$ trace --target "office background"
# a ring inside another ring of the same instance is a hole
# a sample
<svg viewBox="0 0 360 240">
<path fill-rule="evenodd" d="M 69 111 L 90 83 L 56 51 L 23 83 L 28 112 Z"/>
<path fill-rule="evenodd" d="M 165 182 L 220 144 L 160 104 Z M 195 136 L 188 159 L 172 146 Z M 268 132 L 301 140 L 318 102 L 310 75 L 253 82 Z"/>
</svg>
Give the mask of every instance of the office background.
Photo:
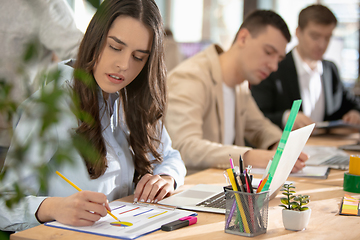
<svg viewBox="0 0 360 240">
<path fill-rule="evenodd" d="M 270 9 L 275 11 L 282 16 L 287 23 L 293 38 L 287 47 L 288 52 L 297 44 L 295 33 L 299 11 L 308 5 L 317 3 L 325 5 L 333 11 L 338 20 L 338 24 L 335 30 L 327 51 L 324 56 L 325 59 L 330 60 L 336 63 L 338 67 L 343 81 L 346 87 L 352 88 L 358 79 L 359 73 L 359 42 L 360 0 L 251 0 L 155 0 L 159 7 L 163 17 L 165 27 L 171 29 L 173 33 L 175 41 L 179 43 L 180 50 L 185 58 L 190 57 L 207 46 L 212 43 L 216 43 L 226 49 L 230 46 L 239 27 L 247 13 L 255 9 Z M 75 14 L 76 24 L 80 30 L 85 31 L 89 22 L 96 9 L 86 0 L 67 0 L 69 4 L 73 9 Z"/>
</svg>

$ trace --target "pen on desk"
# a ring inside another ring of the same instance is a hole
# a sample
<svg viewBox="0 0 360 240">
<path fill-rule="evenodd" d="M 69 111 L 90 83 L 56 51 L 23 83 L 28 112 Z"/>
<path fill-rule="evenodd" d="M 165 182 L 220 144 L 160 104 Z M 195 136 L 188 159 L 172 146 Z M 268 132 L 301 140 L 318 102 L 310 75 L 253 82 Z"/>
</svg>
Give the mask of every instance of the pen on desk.
<svg viewBox="0 0 360 240">
<path fill-rule="evenodd" d="M 239 190 L 240 190 L 240 186 L 238 182 L 237 177 L 236 170 L 234 166 L 233 159 L 232 159 L 230 154 L 229 153 L 230 160 L 229 158 L 230 164 L 230 166 L 233 174 L 234 180 L 238 189 Z"/>
<path fill-rule="evenodd" d="M 245 172 L 245 178 L 246 188 L 246 192 L 250 193 L 250 189 L 248 175 L 246 171 Z"/>
<path fill-rule="evenodd" d="M 248 195 L 248 210 L 250 214 L 251 223 L 252 223 L 253 230 L 255 229 L 254 210 L 252 195 Z M 249 177 L 248 170 L 247 168 L 245 171 L 245 179 L 247 187 L 247 192 L 249 193 L 253 193 L 252 184 Z"/>
<path fill-rule="evenodd" d="M 226 228 L 228 227 L 231 221 L 236 208 L 236 200 L 234 200 L 228 216 L 226 224 Z M 229 177 L 227 173 L 227 171 L 223 171 L 225 172 L 223 173 L 225 177 L 228 184 L 231 185 L 231 183 Z M 235 178 L 236 178 L 236 174 L 238 166 L 235 166 L 234 169 L 233 173 L 234 173 Z M 245 191 L 244 190 L 243 188 L 241 184 L 240 187 L 241 191 Z"/>
<path fill-rule="evenodd" d="M 243 160 L 241 154 L 239 158 L 239 165 L 241 174 L 244 170 L 244 165 Z"/>
<path fill-rule="evenodd" d="M 239 192 L 241 190 L 239 182 L 237 178 L 236 167 L 237 167 L 236 165 L 233 169 L 232 167 L 233 177 L 234 175 L 234 180 L 238 189 Z"/>
<path fill-rule="evenodd" d="M 191 216 L 187 216 L 182 218 L 181 218 L 178 220 L 165 224 L 161 226 L 161 230 L 166 231 L 170 231 L 178 229 L 183 227 L 192 225 L 196 223 L 197 223 L 197 217 Z"/>
<path fill-rule="evenodd" d="M 236 200 L 234 200 L 228 216 L 227 221 L 225 227 L 226 230 L 228 228 L 234 214 L 236 207 Z"/>
<path fill-rule="evenodd" d="M 83 191 L 82 190 L 68 179 L 60 173 L 61 172 L 56 171 L 56 174 L 60 176 L 62 178 L 72 186 L 79 191 Z M 107 213 L 115 219 L 115 220 L 120 221 L 119 219 L 108 210 L 107 209 Z"/>
<path fill-rule="evenodd" d="M 240 177 L 239 175 L 240 179 L 240 185 L 242 185 L 242 187 L 244 190 L 242 191 L 246 192 L 247 191 L 246 188 L 246 184 L 244 172 L 240 172 Z"/>
<path fill-rule="evenodd" d="M 246 173 L 245 178 L 246 176 L 246 180 L 248 184 L 248 191 L 249 193 L 253 193 L 252 182 L 251 177 L 250 179 L 249 174 Z"/>
<path fill-rule="evenodd" d="M 237 184 L 238 190 L 242 192 L 246 192 L 244 188 L 243 184 L 241 180 L 241 176 L 240 171 L 238 166 L 235 166 L 234 169 L 234 173 Z"/>
<path fill-rule="evenodd" d="M 259 185 L 256 192 L 257 193 L 261 192 L 261 191 L 266 183 L 268 179 L 269 175 L 268 173 L 267 175 L 262 181 Z"/>
<path fill-rule="evenodd" d="M 234 166 L 233 159 L 232 159 L 230 154 L 229 153 L 230 160 L 229 158 L 230 164 L 231 169 L 234 169 Z"/>
<path fill-rule="evenodd" d="M 261 179 L 257 188 L 256 194 L 257 192 L 258 194 L 258 190 L 261 185 L 263 181 L 263 179 Z"/>
</svg>

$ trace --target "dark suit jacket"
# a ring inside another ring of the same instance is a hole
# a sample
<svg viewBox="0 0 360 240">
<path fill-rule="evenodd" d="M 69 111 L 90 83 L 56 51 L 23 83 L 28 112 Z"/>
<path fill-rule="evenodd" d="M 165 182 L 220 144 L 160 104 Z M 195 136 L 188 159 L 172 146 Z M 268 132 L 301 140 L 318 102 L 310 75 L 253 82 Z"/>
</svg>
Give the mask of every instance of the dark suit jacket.
<svg viewBox="0 0 360 240">
<path fill-rule="evenodd" d="M 291 108 L 293 101 L 301 98 L 297 73 L 292 55 L 292 52 L 289 52 L 284 60 L 279 63 L 278 71 L 273 73 L 258 85 L 251 86 L 252 95 L 265 116 L 269 118 L 274 123 L 282 128 L 282 116 L 284 111 Z M 325 99 L 325 114 L 324 121 L 341 119 L 344 114 L 353 109 L 360 110 L 360 101 L 353 95 L 345 89 L 340 79 L 339 73 L 335 64 L 329 61 L 323 60 L 323 73 L 322 77 Z"/>
</svg>

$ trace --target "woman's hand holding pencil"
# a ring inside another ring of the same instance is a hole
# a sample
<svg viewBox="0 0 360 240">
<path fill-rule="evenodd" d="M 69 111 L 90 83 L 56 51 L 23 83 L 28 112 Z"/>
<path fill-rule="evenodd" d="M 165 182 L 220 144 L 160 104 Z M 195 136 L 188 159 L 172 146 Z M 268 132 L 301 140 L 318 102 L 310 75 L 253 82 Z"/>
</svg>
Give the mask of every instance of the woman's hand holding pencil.
<svg viewBox="0 0 360 240">
<path fill-rule="evenodd" d="M 89 191 L 82 191 L 71 195 L 67 197 L 50 197 L 44 200 L 38 209 L 37 213 L 37 217 L 39 221 L 44 222 L 55 220 L 64 224 L 75 226 L 88 226 L 92 225 L 102 217 L 107 216 L 107 210 L 110 210 L 107 200 L 106 196 L 102 193 L 93 192 Z"/>
<path fill-rule="evenodd" d="M 36 214 L 37 219 L 41 222 L 45 222 L 49 221 L 56 220 L 64 224 L 75 226 L 88 226 L 92 225 L 102 217 L 106 216 L 108 213 L 112 216 L 119 221 L 110 211 L 109 203 L 105 194 L 96 192 L 88 191 L 83 191 L 61 174 L 61 173 L 55 172 L 71 185 L 79 191 L 79 192 L 71 195 L 67 197 L 50 197 L 45 199 L 40 205 Z"/>
</svg>

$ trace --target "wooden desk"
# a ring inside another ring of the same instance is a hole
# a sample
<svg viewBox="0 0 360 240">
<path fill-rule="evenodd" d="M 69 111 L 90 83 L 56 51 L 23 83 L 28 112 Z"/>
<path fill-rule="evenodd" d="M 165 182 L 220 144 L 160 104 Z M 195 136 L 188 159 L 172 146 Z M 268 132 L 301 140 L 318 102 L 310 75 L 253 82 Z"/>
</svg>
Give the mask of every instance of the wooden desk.
<svg viewBox="0 0 360 240">
<path fill-rule="evenodd" d="M 334 129 L 332 134 L 327 134 L 311 136 L 306 144 L 311 145 L 329 146 L 338 147 L 344 145 L 356 144 L 360 138 L 359 133 L 355 133 L 349 134 L 345 131 L 354 131 L 351 129 L 344 129 L 340 128 L 338 129 Z M 296 180 L 299 182 L 311 182 L 317 184 L 330 185 L 342 187 L 343 185 L 343 179 L 345 171 L 331 169 L 331 173 L 327 179 L 320 179 L 302 178 L 304 179 L 289 178 L 289 180 Z M 360 152 L 352 151 L 345 151 L 350 155 L 359 155 Z"/>
<path fill-rule="evenodd" d="M 310 137 L 307 143 L 307 144 L 312 145 L 335 146 L 336 147 L 343 145 L 356 144 L 359 140 L 360 138 L 359 133 L 352 133 L 348 134 L 349 129 L 344 129 L 338 128 L 340 129 L 334 129 L 331 134 L 326 134 L 314 135 Z M 353 152 L 351 153 L 355 153 L 359 154 L 359 152 Z"/>
<path fill-rule="evenodd" d="M 280 195 L 270 201 L 267 233 L 251 238 L 254 239 L 321 239 L 359 239 L 360 233 L 360 217 L 342 216 L 338 214 L 340 202 L 345 193 L 340 186 L 335 186 L 328 184 L 323 184 L 304 182 L 299 178 L 295 179 L 297 193 L 310 195 L 311 199 L 309 206 L 312 210 L 312 213 L 309 225 L 305 231 L 296 232 L 285 230 L 283 226 L 281 214 L 282 208 L 278 207 L 280 203 Z M 199 212 L 197 224 L 171 232 L 158 231 L 140 238 L 141 240 L 158 239 L 248 239 L 250 238 L 224 233 L 225 218 L 223 214 L 215 214 Z M 48 227 L 42 225 L 37 227 L 30 229 L 11 235 L 10 240 L 41 239 L 67 240 L 72 239 L 86 240 L 101 239 L 113 239 L 88 234 Z M 195 184 L 202 183 L 224 185 L 223 170 L 213 169 L 209 169 L 186 177 L 185 184 L 180 190 L 186 189 Z M 334 173 L 337 178 L 338 171 L 330 172 L 330 180 Z M 124 201 L 132 201 L 131 197 L 120 199 Z M 360 197 L 360 194 L 352 194 L 350 195 Z"/>
<path fill-rule="evenodd" d="M 270 201 L 267 233 L 251 238 L 252 239 L 309 239 L 360 239 L 360 217 L 342 216 L 338 214 L 340 202 L 345 193 L 342 188 L 344 171 L 338 170 L 331 170 L 328 179 L 290 178 L 288 179 L 295 182 L 297 193 L 310 195 L 311 201 L 308 206 L 312 209 L 312 213 L 309 225 L 305 231 L 297 232 L 285 230 L 283 226 L 281 214 L 282 208 L 278 207 L 280 203 L 280 195 Z M 215 214 L 199 212 L 197 224 L 171 232 L 166 232 L 158 231 L 140 238 L 141 240 L 160 239 L 248 239 L 250 238 L 224 233 L 225 219 L 224 214 Z M 114 239 L 99 236 L 54 228 L 42 225 L 11 235 L 10 240 L 43 239 L 64 240 L 77 239 L 82 240 L 105 239 Z M 223 185 L 224 183 L 223 170 L 213 169 L 209 169 L 189 176 L 185 178 L 185 185 L 178 190 L 181 191 L 199 183 Z M 336 134 L 312 136 L 307 143 L 313 145 L 336 146 L 351 144 L 355 144 L 359 138 L 359 134 Z M 132 196 L 129 196 L 120 200 L 132 202 Z M 349 193 L 353 196 L 360 197 L 360 194 Z M 359 152 L 349 152 L 349 154 L 360 154 Z"/>
</svg>

